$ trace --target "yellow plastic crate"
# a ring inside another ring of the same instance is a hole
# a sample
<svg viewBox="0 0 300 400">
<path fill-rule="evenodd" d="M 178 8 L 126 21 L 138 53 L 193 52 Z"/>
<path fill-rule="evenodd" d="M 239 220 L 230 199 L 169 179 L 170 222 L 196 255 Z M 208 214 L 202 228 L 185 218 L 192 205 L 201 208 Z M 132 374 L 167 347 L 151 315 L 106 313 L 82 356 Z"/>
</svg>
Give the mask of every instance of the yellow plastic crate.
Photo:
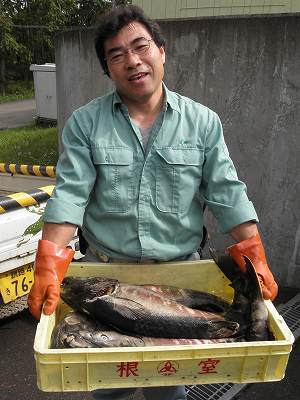
<svg viewBox="0 0 300 400">
<path fill-rule="evenodd" d="M 37 327 L 34 344 L 38 387 L 43 391 L 51 392 L 80 391 L 88 391 L 99 388 L 141 387 L 222 383 L 226 382 L 241 383 L 276 381 L 283 379 L 294 339 L 293 335 L 284 321 L 270 301 L 266 301 L 269 314 L 269 326 L 275 337 L 275 341 L 245 342 L 198 345 L 185 345 L 149 347 L 135 347 L 87 349 L 50 349 L 49 345 L 52 331 L 55 325 L 69 309 L 61 302 L 55 313 L 50 316 L 43 315 Z M 79 276 L 104 276 L 118 278 L 121 282 L 163 284 L 208 291 L 229 301 L 234 293 L 228 281 L 212 260 L 189 262 L 140 265 L 126 264 L 108 264 L 74 263 L 69 266 L 68 275 Z"/>
</svg>

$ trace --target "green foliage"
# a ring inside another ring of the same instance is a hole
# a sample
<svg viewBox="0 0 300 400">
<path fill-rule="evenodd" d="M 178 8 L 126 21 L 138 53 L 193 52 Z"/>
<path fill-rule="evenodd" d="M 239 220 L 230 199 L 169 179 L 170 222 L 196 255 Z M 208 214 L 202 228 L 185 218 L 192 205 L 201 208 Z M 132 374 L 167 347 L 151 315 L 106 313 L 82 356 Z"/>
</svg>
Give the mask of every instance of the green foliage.
<svg viewBox="0 0 300 400">
<path fill-rule="evenodd" d="M 58 158 L 58 133 L 57 128 L 42 128 L 31 125 L 29 126 L 12 129 L 4 130 L 0 132 L 0 163 L 11 163 L 35 165 L 56 165 Z"/>
<path fill-rule="evenodd" d="M 2 23 L 1 30 L 1 47 L 2 51 L 6 52 L 9 54 L 20 54 L 25 51 L 25 47 L 22 43 L 18 43 L 12 32 L 13 31 L 12 27 L 11 22 L 8 18 L 4 18 L 0 19 Z"/>
<path fill-rule="evenodd" d="M 19 100 L 34 98 L 34 91 L 33 82 L 31 81 L 9 81 L 6 85 L 6 94 L 2 96 L 0 94 L 0 104 L 5 102 Z"/>
<path fill-rule="evenodd" d="M 97 17 L 108 9 L 114 4 L 129 3 L 125 0 L 115 2 L 103 0 L 0 0 L 0 93 L 5 94 L 7 80 L 12 79 L 28 80 L 32 78 L 29 69 L 29 65 L 33 63 L 38 64 L 42 64 L 46 62 L 55 62 L 54 47 L 54 36 L 57 31 L 73 26 L 81 26 L 85 27 L 90 26 L 96 23 Z"/>
</svg>

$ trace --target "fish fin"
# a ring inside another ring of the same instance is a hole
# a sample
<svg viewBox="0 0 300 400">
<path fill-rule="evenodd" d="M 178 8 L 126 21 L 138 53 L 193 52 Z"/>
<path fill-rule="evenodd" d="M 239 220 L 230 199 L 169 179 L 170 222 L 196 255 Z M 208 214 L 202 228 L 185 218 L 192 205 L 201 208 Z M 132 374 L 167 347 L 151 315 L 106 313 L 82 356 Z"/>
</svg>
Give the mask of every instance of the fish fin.
<svg viewBox="0 0 300 400">
<path fill-rule="evenodd" d="M 250 259 L 246 256 L 243 256 L 243 257 L 245 261 L 247 273 L 248 273 L 251 280 L 251 282 L 253 282 L 254 287 L 251 289 L 256 291 L 252 295 L 256 297 L 258 296 L 261 299 L 259 300 L 263 300 L 263 297 L 261 288 L 260 284 L 259 279 L 254 266 Z"/>
<path fill-rule="evenodd" d="M 121 307 L 122 312 L 121 310 L 122 315 L 133 320 L 137 320 L 145 316 L 145 308 L 139 303 L 133 300 L 126 298 L 118 297 L 118 298 L 114 300 L 117 300 L 117 305 Z"/>
<path fill-rule="evenodd" d="M 231 282 L 230 285 L 235 291 L 244 293 L 247 289 L 248 281 L 246 274 L 242 272 L 238 265 L 230 255 L 223 252 L 219 252 L 214 249 L 210 248 L 210 252 L 211 256 L 222 272 L 229 280 Z"/>
<path fill-rule="evenodd" d="M 100 301 L 104 301 L 109 304 L 113 309 L 118 311 L 121 315 L 129 319 L 133 320 L 137 320 L 140 318 L 145 316 L 145 308 L 139 303 L 133 300 L 127 298 L 107 296 L 102 296 Z M 97 297 L 93 299 L 88 299 L 84 302 L 87 304 L 97 303 L 98 299 Z M 89 309 L 88 305 L 86 308 Z"/>
<path fill-rule="evenodd" d="M 241 271 L 239 267 L 235 262 L 232 257 L 224 252 L 219 252 L 215 249 L 209 248 L 210 254 L 213 259 L 225 276 L 232 282 L 239 276 L 241 275 Z"/>
</svg>

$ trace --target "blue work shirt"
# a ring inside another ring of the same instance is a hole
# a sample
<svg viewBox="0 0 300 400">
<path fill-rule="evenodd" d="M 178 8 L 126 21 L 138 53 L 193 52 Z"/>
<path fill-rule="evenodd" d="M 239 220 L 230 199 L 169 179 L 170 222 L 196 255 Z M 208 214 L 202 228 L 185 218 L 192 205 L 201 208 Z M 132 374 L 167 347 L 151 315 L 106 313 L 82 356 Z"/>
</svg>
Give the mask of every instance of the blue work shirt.
<svg viewBox="0 0 300 400">
<path fill-rule="evenodd" d="M 258 219 L 254 207 L 247 197 L 245 184 L 239 180 L 224 141 L 221 123 L 216 113 L 195 101 L 170 91 L 164 85 L 165 97 L 165 109 L 153 127 L 146 150 L 144 149 L 140 131 L 131 120 L 127 109 L 116 92 L 97 98 L 74 112 L 67 122 L 62 137 L 64 149 L 57 166 L 57 183 L 52 196 L 48 201 L 43 218 L 45 222 L 60 223 L 69 223 L 81 226 L 85 238 L 94 249 L 114 259 L 155 259 L 163 261 L 184 257 L 196 251 L 202 239 L 203 213 L 201 201 L 205 202 L 217 220 L 220 230 L 225 233 L 243 222 Z"/>
</svg>

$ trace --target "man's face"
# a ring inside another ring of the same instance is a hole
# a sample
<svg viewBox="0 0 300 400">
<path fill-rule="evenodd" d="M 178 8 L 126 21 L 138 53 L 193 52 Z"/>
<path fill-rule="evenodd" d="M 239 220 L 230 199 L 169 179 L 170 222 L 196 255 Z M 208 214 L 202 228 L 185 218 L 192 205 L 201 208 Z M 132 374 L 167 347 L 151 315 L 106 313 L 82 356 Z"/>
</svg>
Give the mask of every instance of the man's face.
<svg viewBox="0 0 300 400">
<path fill-rule="evenodd" d="M 119 51 L 127 50 L 135 45 L 139 39 L 144 38 L 149 40 L 152 39 L 148 31 L 141 23 L 133 22 L 124 27 L 113 37 L 106 40 L 104 46 L 105 53 L 107 58 L 108 66 L 110 77 L 114 82 L 117 89 L 125 102 L 127 98 L 131 102 L 147 101 L 156 96 L 160 96 L 162 92 L 162 81 L 164 73 L 165 52 L 163 47 L 158 48 L 153 39 L 150 43 L 149 50 L 142 54 L 136 54 L 131 50 L 127 51 L 122 62 L 114 64 L 109 56 L 113 54 L 118 54 Z"/>
</svg>

